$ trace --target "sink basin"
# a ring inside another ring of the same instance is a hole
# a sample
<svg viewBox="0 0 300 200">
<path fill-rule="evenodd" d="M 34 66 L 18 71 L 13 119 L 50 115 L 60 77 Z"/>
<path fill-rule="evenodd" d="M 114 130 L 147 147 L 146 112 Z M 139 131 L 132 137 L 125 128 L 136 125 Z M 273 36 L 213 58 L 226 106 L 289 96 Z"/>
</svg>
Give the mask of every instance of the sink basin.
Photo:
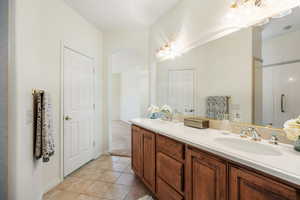
<svg viewBox="0 0 300 200">
<path fill-rule="evenodd" d="M 234 138 L 227 138 L 221 137 L 223 138 L 218 138 L 214 139 L 214 141 L 220 144 L 236 150 L 241 151 L 248 153 L 261 155 L 276 156 L 282 155 L 280 154 L 282 153 L 274 148 L 276 147 L 269 146 L 265 144 L 262 144 L 258 142 L 256 142 L 245 140 Z"/>
</svg>

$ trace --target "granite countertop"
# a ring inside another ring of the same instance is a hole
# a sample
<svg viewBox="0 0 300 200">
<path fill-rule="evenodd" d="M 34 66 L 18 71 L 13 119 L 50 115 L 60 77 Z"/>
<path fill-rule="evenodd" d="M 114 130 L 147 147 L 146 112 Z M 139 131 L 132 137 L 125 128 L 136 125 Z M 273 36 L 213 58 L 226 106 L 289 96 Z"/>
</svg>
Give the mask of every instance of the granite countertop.
<svg viewBox="0 0 300 200">
<path fill-rule="evenodd" d="M 131 120 L 131 123 L 152 131 L 158 134 L 164 135 L 190 145 L 207 151 L 225 158 L 253 168 L 281 179 L 297 185 L 300 187 L 300 152 L 296 152 L 291 145 L 284 144 L 274 145 L 270 144 L 265 139 L 259 142 L 255 142 L 245 139 L 240 138 L 239 135 L 220 130 L 212 129 L 197 129 L 185 126 L 181 123 L 170 122 L 161 120 L 155 120 L 143 118 Z"/>
</svg>

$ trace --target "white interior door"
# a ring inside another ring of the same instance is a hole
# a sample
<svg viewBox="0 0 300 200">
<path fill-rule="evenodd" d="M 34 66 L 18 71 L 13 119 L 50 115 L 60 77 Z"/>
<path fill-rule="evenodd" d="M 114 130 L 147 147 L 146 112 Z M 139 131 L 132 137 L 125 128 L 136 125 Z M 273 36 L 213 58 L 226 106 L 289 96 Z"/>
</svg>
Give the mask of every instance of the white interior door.
<svg viewBox="0 0 300 200">
<path fill-rule="evenodd" d="M 94 117 L 94 77 L 93 60 L 67 48 L 64 48 L 64 121 L 64 176 L 66 176 L 92 159 L 93 153 Z"/>
<path fill-rule="evenodd" d="M 168 95 L 168 103 L 172 108 L 177 110 L 178 112 L 189 115 L 193 115 L 195 110 L 194 109 L 194 70 L 170 70 L 169 72 Z"/>
</svg>

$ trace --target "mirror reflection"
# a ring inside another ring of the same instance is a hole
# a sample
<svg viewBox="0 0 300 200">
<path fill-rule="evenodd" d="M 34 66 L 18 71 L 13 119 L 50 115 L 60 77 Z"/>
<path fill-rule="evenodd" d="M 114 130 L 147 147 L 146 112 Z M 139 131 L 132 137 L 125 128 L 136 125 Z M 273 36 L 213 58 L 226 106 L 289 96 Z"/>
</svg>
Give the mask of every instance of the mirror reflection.
<svg viewBox="0 0 300 200">
<path fill-rule="evenodd" d="M 282 128 L 285 121 L 299 116 L 300 112 L 300 93 L 298 92 L 300 87 L 300 8 L 295 8 L 291 14 L 282 18 L 273 18 L 266 24 L 258 26 L 249 27 L 192 49 L 183 55 L 172 60 L 161 61 L 158 65 L 157 74 L 157 101 L 160 106 L 166 104 L 170 105 L 177 114 L 200 116 L 215 119 L 236 121 L 266 126 L 272 126 L 278 128 Z"/>
</svg>

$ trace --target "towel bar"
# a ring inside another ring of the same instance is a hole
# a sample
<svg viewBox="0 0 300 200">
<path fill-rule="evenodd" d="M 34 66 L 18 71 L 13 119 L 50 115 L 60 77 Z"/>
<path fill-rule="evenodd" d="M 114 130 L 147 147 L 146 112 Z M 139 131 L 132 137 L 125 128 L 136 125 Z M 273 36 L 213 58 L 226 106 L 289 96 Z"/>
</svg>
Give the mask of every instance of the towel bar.
<svg viewBox="0 0 300 200">
<path fill-rule="evenodd" d="M 44 90 L 36 89 L 32 89 L 32 95 L 33 95 L 38 92 L 44 93 Z"/>
</svg>

